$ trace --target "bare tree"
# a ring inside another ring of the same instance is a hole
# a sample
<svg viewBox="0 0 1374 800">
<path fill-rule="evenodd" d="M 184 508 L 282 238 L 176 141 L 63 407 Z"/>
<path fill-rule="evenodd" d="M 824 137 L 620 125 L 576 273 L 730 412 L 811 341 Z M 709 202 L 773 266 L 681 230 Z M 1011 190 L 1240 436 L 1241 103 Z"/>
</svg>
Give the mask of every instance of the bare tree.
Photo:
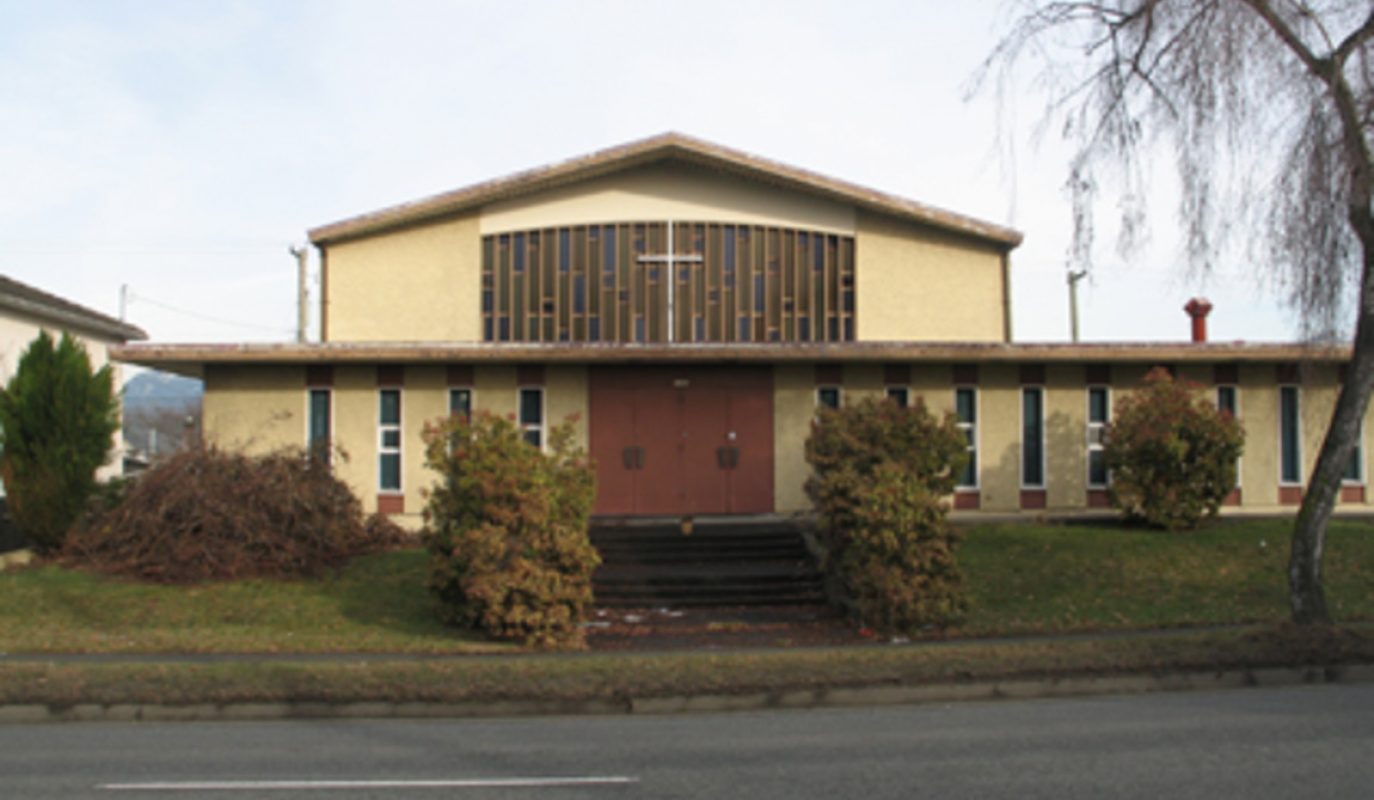
<svg viewBox="0 0 1374 800">
<path fill-rule="evenodd" d="M 1009 31 L 987 60 L 974 85 L 1021 86 L 1026 66 L 1049 99 L 1047 120 L 1057 123 L 1074 149 L 1067 186 L 1074 203 L 1074 267 L 1088 266 L 1093 242 L 1093 200 L 1109 174 L 1123 198 L 1119 247 L 1128 252 L 1139 243 L 1150 154 L 1166 149 L 1174 154 L 1181 188 L 1179 220 L 1191 266 L 1205 272 L 1243 236 L 1249 253 L 1279 281 L 1308 338 L 1330 338 L 1354 329 L 1352 360 L 1295 525 L 1289 570 L 1292 615 L 1299 624 L 1330 621 L 1320 575 L 1326 528 L 1374 386 L 1374 42 L 1374 5 L 1368 0 L 1103 0 L 1099 2 L 1023 1 Z"/>
</svg>

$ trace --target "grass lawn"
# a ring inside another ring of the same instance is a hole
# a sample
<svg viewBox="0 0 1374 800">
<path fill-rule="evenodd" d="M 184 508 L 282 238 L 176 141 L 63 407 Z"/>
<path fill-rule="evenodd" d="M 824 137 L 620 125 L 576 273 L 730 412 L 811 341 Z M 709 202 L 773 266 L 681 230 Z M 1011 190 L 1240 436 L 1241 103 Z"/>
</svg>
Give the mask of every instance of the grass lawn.
<svg viewBox="0 0 1374 800">
<path fill-rule="evenodd" d="M 162 587 L 97 577 L 50 566 L 0 573 L 0 651 L 14 653 L 71 652 L 389 652 L 424 654 L 511 652 L 514 648 L 440 626 L 424 586 L 425 553 L 412 550 L 365 557 L 335 576 L 315 581 L 249 581 L 189 587 Z M 1170 627 L 1280 621 L 1287 617 L 1285 573 L 1290 523 L 1277 520 L 1225 520 L 1188 534 L 1171 534 L 1112 525 L 989 525 L 970 528 L 959 555 L 972 601 L 969 615 L 952 636 L 970 636 Z M 1374 621 L 1374 522 L 1333 521 L 1325 561 L 1327 595 L 1338 621 Z"/>
<path fill-rule="evenodd" d="M 958 556 L 969 587 L 970 612 L 955 635 L 987 635 L 1169 627 L 1279 621 L 1289 618 L 1286 576 L 1292 521 L 1273 519 L 1224 519 L 1211 521 L 1195 532 L 1173 534 L 1117 524 L 992 525 L 969 528 Z M 1329 527 L 1323 572 L 1329 607 L 1336 621 L 1374 620 L 1374 521 L 1334 520 Z"/>
<path fill-rule="evenodd" d="M 0 652 L 328 652 L 333 651 L 435 653 L 509 652 L 512 646 L 491 643 L 476 635 L 445 628 L 439 623 L 424 585 L 425 553 L 417 549 L 363 557 L 338 574 L 317 580 L 285 581 L 254 580 L 183 587 L 158 586 L 85 574 L 52 566 L 0 573 Z"/>
</svg>

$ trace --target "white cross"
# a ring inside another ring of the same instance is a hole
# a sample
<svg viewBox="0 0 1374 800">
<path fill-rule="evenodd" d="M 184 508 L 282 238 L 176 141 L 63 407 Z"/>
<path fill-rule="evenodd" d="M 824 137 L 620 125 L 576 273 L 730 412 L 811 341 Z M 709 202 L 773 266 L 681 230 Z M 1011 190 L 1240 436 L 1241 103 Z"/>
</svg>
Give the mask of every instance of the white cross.
<svg viewBox="0 0 1374 800">
<path fill-rule="evenodd" d="M 677 279 L 675 272 L 675 266 L 680 263 L 700 263 L 704 260 L 701 255 L 693 254 L 676 254 L 674 247 L 674 224 L 670 219 L 667 223 L 667 253 L 659 255 L 642 255 L 636 260 L 640 263 L 667 264 L 667 340 L 670 344 L 675 338 L 675 286 Z"/>
</svg>

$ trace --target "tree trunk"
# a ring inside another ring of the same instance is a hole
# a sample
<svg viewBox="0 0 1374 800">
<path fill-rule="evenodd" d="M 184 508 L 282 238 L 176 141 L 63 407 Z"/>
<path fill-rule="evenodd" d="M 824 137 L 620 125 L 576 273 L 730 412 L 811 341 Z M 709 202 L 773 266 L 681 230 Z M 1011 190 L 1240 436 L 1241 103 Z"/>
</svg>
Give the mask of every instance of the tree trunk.
<svg viewBox="0 0 1374 800">
<path fill-rule="evenodd" d="M 1362 267 L 1357 324 L 1353 352 L 1331 421 L 1296 521 L 1289 563 L 1290 601 L 1293 621 L 1299 624 L 1327 624 L 1330 620 L 1321 578 L 1321 566 L 1327 527 L 1337 501 L 1344 472 L 1352 456 L 1374 385 L 1374 215 L 1369 207 L 1351 207 L 1349 216 L 1362 250 Z"/>
</svg>

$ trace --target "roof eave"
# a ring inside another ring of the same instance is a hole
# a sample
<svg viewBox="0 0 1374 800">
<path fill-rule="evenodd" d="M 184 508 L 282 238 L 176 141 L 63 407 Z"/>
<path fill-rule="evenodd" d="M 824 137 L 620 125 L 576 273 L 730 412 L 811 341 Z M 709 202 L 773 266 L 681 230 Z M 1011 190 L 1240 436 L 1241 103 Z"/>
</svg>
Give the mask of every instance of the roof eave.
<svg viewBox="0 0 1374 800">
<path fill-rule="evenodd" d="M 307 231 L 311 242 L 320 247 L 433 221 L 484 205 L 614 173 L 655 161 L 676 159 L 824 197 L 989 242 L 1008 250 L 1020 245 L 1024 236 L 1018 231 L 721 146 L 675 133 L 668 133 L 586 155 L 324 225 Z"/>
<path fill-rule="evenodd" d="M 669 345 L 609 344 L 496 344 L 429 342 L 294 344 L 174 345 L 135 344 L 111 347 L 112 359 L 186 374 L 199 373 L 204 365 L 265 365 L 416 363 L 565 363 L 569 364 L 702 363 L 746 363 L 763 364 L 828 362 L 1033 363 L 1115 363 L 1324 362 L 1337 363 L 1350 360 L 1349 346 L 1272 343 L 1217 343 L 973 344 L 918 342 L 880 342 L 820 344 L 739 344 Z"/>
<path fill-rule="evenodd" d="M 96 334 L 114 341 L 122 342 L 148 340 L 148 334 L 140 328 L 129 324 L 95 317 L 60 308 L 56 308 L 20 297 L 0 296 L 0 306 L 22 314 L 56 323 L 60 326 Z"/>
</svg>

